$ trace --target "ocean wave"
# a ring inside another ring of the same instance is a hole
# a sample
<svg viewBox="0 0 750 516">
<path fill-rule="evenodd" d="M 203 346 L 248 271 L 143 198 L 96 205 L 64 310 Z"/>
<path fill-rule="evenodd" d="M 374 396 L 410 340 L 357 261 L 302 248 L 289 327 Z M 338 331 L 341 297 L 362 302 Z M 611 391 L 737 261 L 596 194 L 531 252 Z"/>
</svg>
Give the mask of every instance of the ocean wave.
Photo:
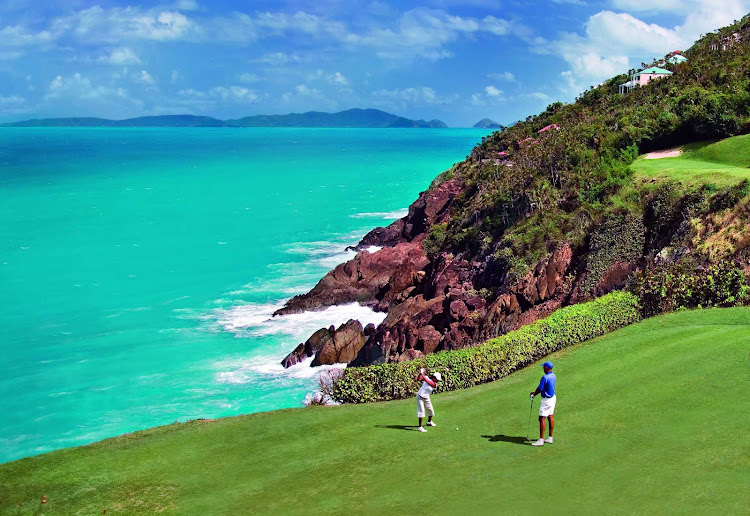
<svg viewBox="0 0 750 516">
<path fill-rule="evenodd" d="M 396 210 L 384 212 L 367 212 L 357 213 L 349 216 L 352 218 L 366 218 L 389 219 L 387 220 L 395 219 L 399 219 L 405 217 L 408 213 L 408 208 L 405 208 Z"/>
<path fill-rule="evenodd" d="M 265 277 L 256 279 L 224 293 L 223 297 L 214 301 L 215 305 L 223 306 L 235 300 L 252 301 L 260 298 L 278 301 L 309 291 L 320 279 L 327 272 L 339 265 L 354 258 L 357 253 L 347 248 L 356 245 L 367 231 L 359 230 L 347 234 L 337 235 L 328 240 L 323 240 L 291 243 L 281 246 L 281 250 L 295 259 L 266 265 L 270 273 Z M 372 245 L 366 250 L 372 253 L 381 248 Z M 306 257 L 304 261 L 299 261 L 299 256 Z"/>
<path fill-rule="evenodd" d="M 215 381 L 220 384 L 242 385 L 254 382 L 264 377 L 275 379 L 315 379 L 323 372 L 333 369 L 343 369 L 348 365 L 344 363 L 314 367 L 310 366 L 312 358 L 285 369 L 280 363 L 280 359 L 267 357 L 261 360 L 241 360 L 217 365 L 229 370 L 217 372 L 215 376 Z"/>
<path fill-rule="evenodd" d="M 259 337 L 275 335 L 286 336 L 299 340 L 304 340 L 320 328 L 333 325 L 337 326 L 346 322 L 351 319 L 359 320 L 364 325 L 371 323 L 378 325 L 384 319 L 386 314 L 377 312 L 356 303 L 332 306 L 320 311 L 311 311 L 274 317 L 273 313 L 284 305 L 281 303 L 256 304 L 252 303 L 233 307 L 226 309 L 218 309 L 215 314 L 217 323 L 226 331 L 233 333 L 238 336 Z"/>
<path fill-rule="evenodd" d="M 270 346 L 264 348 L 261 354 L 256 352 L 251 356 L 215 363 L 215 381 L 222 384 L 245 384 L 257 381 L 290 379 L 314 381 L 320 373 L 332 368 L 343 368 L 346 364 L 337 364 L 330 366 L 310 367 L 312 358 L 285 369 L 280 362 L 296 345 L 305 340 L 314 332 L 323 327 L 338 326 L 352 319 L 358 320 L 363 326 L 369 323 L 378 324 L 384 319 L 386 314 L 373 311 L 356 303 L 352 304 L 333 306 L 321 311 L 312 311 L 275 317 L 271 316 L 279 304 L 259 304 L 242 306 L 222 311 L 218 318 L 219 323 L 224 329 L 239 337 L 271 337 Z"/>
<path fill-rule="evenodd" d="M 174 314 L 179 318 L 198 320 L 203 331 L 227 333 L 248 340 L 248 354 L 217 362 L 210 366 L 216 383 L 226 386 L 239 386 L 261 382 L 271 391 L 281 391 L 306 385 L 313 390 L 321 372 L 334 368 L 346 367 L 344 363 L 332 366 L 310 367 L 312 358 L 286 369 L 281 364 L 282 359 L 293 349 L 320 328 L 341 325 L 352 319 L 358 320 L 364 326 L 370 323 L 378 324 L 387 316 L 355 303 L 332 306 L 322 310 L 273 317 L 274 312 L 281 308 L 290 296 L 309 291 L 327 271 L 354 257 L 357 253 L 346 248 L 356 244 L 367 231 L 362 230 L 333 236 L 329 239 L 305 242 L 291 242 L 280 249 L 291 259 L 266 266 L 269 273 L 228 291 L 212 302 L 213 308 L 206 310 L 177 309 Z M 365 250 L 372 253 L 378 251 L 379 247 L 373 246 Z"/>
</svg>

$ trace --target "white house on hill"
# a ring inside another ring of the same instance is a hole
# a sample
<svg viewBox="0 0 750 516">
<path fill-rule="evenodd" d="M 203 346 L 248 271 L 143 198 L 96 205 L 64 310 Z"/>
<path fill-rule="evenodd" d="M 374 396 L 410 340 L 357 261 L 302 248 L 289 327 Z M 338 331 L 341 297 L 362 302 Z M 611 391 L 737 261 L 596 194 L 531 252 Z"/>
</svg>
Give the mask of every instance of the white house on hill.
<svg viewBox="0 0 750 516">
<path fill-rule="evenodd" d="M 651 67 L 636 73 L 631 76 L 631 80 L 619 86 L 619 93 L 626 93 L 631 91 L 635 88 L 645 86 L 653 80 L 670 76 L 674 73 L 663 68 Z"/>
<path fill-rule="evenodd" d="M 675 51 L 668 57 L 667 62 L 668 62 L 672 64 L 680 64 L 686 62 L 688 59 L 682 55 L 681 51 Z"/>
</svg>

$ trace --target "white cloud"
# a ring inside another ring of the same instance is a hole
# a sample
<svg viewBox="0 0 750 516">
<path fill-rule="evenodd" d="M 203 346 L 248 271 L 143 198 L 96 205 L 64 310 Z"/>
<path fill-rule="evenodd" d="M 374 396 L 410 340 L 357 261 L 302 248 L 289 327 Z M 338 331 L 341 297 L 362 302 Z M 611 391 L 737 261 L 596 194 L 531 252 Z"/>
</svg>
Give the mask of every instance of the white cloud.
<svg viewBox="0 0 750 516">
<path fill-rule="evenodd" d="M 491 73 L 486 75 L 490 79 L 501 81 L 510 82 L 515 82 L 516 78 L 514 74 L 510 72 L 506 71 L 501 73 Z"/>
<path fill-rule="evenodd" d="M 298 63 L 302 61 L 301 57 L 297 54 L 288 54 L 284 52 L 272 52 L 264 55 L 257 60 L 258 62 L 266 64 L 273 67 L 278 67 L 286 65 L 290 63 Z"/>
<path fill-rule="evenodd" d="M 660 57 L 673 50 L 687 48 L 702 34 L 728 24 L 742 17 L 750 6 L 750 0 L 723 0 L 721 9 L 717 9 L 715 0 L 683 0 L 676 2 L 669 0 L 656 0 L 648 4 L 648 10 L 669 12 L 685 16 L 683 24 L 670 28 L 652 23 L 647 23 L 626 12 L 602 11 L 590 17 L 585 24 L 584 35 L 564 33 L 559 40 L 548 45 L 545 49 L 536 51 L 547 52 L 549 48 L 565 60 L 570 68 L 561 74 L 569 94 L 578 93 L 586 87 L 628 70 L 652 59 Z M 614 7 L 645 10 L 646 3 L 634 0 L 613 0 Z"/>
<path fill-rule="evenodd" d="M 203 100 L 210 100 L 226 102 L 252 103 L 258 100 L 259 96 L 252 90 L 236 85 L 230 86 L 215 86 L 207 91 L 203 91 L 190 88 L 178 91 L 178 95 L 188 98 Z"/>
<path fill-rule="evenodd" d="M 251 15 L 241 12 L 235 12 L 229 17 L 216 18 L 207 22 L 207 33 L 213 40 L 242 42 L 248 43 L 261 38 L 287 36 L 299 34 L 309 37 L 332 39 L 336 41 L 344 41 L 347 37 L 346 25 L 339 21 L 300 11 L 292 14 L 277 12 L 262 12 Z"/>
<path fill-rule="evenodd" d="M 485 93 L 491 97 L 496 97 L 500 96 L 504 93 L 503 92 L 492 85 L 488 85 L 490 86 L 485 87 Z"/>
<path fill-rule="evenodd" d="M 145 70 L 140 71 L 133 74 L 132 79 L 136 82 L 148 85 L 154 85 L 155 81 L 153 77 L 149 74 L 149 72 Z"/>
<path fill-rule="evenodd" d="M 348 86 L 349 83 L 346 77 L 339 72 L 335 72 L 334 74 L 328 76 L 327 79 L 329 83 L 340 86 Z"/>
<path fill-rule="evenodd" d="M 497 88 L 493 85 L 489 85 L 484 88 L 482 92 L 472 94 L 470 101 L 472 105 L 479 106 L 483 106 L 500 104 L 506 102 L 508 99 L 503 91 Z"/>
<path fill-rule="evenodd" d="M 44 44 L 54 41 L 59 35 L 57 31 L 44 30 L 37 32 L 32 32 L 22 26 L 16 25 L 14 26 L 7 26 L 0 30 L 0 47 L 21 47 Z"/>
<path fill-rule="evenodd" d="M 244 73 L 240 74 L 239 78 L 238 78 L 240 82 L 245 83 L 254 83 L 260 81 L 259 77 L 255 74 L 245 72 L 247 73 Z"/>
<path fill-rule="evenodd" d="M 101 56 L 98 61 L 102 63 L 121 66 L 134 65 L 140 64 L 141 62 L 140 58 L 128 47 L 113 48 L 109 54 Z"/>
<path fill-rule="evenodd" d="M 90 79 L 77 72 L 70 76 L 58 75 L 51 81 L 43 100 L 60 99 L 66 97 L 81 99 L 96 99 L 117 98 L 124 99 L 128 98 L 128 94 L 125 89 L 93 84 Z"/>
<path fill-rule="evenodd" d="M 12 95 L 6 96 L 0 95 L 0 108 L 5 115 L 14 114 L 27 113 L 31 111 L 31 106 L 29 105 L 24 97 L 17 95 Z"/>
<path fill-rule="evenodd" d="M 484 33 L 500 36 L 521 32 L 525 30 L 522 26 L 489 15 L 482 19 L 450 15 L 444 11 L 421 8 L 417 8 L 406 12 L 399 19 L 396 28 L 375 28 L 361 35 L 349 34 L 346 41 L 352 45 L 369 47 L 374 49 L 379 57 L 391 59 L 410 59 L 418 57 L 434 60 L 450 57 L 452 53 L 445 48 L 448 44 L 456 42 L 459 38 Z"/>
<path fill-rule="evenodd" d="M 183 77 L 182 76 L 178 70 L 174 69 L 172 69 L 170 75 L 170 82 L 171 84 L 175 84 L 180 81 L 181 81 Z"/>
<path fill-rule="evenodd" d="M 642 0 L 612 0 L 612 7 L 628 11 L 666 11 L 674 13 L 684 12 L 688 5 L 694 3 L 689 0 L 649 0 L 645 2 Z"/>
<path fill-rule="evenodd" d="M 53 30 L 64 32 L 68 32 L 78 39 L 88 42 L 118 42 L 131 39 L 141 39 L 161 41 L 182 39 L 188 36 L 197 28 L 194 22 L 180 12 L 155 10 L 145 11 L 136 7 L 130 7 L 105 9 L 99 6 L 95 6 L 75 12 L 71 15 L 58 18 L 52 21 Z"/>
<path fill-rule="evenodd" d="M 295 92 L 299 95 L 317 97 L 321 97 L 322 95 L 320 91 L 314 88 L 312 88 L 304 84 L 300 84 L 295 87 Z"/>
<path fill-rule="evenodd" d="M 378 99 L 385 100 L 396 101 L 410 105 L 419 104 L 447 104 L 458 100 L 456 95 L 445 96 L 438 95 L 433 88 L 423 86 L 421 87 L 414 87 L 399 89 L 388 90 L 382 89 L 373 92 L 373 96 Z"/>
<path fill-rule="evenodd" d="M 16 107 L 26 102 L 26 99 L 17 95 L 5 96 L 0 95 L 0 104 L 3 108 L 10 107 Z"/>
</svg>

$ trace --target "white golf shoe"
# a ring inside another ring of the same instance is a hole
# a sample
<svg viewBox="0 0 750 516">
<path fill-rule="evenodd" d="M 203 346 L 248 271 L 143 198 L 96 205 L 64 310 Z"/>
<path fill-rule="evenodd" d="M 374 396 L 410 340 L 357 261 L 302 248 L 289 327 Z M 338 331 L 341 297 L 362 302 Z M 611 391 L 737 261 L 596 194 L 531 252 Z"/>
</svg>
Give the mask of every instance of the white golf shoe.
<svg viewBox="0 0 750 516">
<path fill-rule="evenodd" d="M 434 427 L 436 426 L 436 423 L 433 421 L 428 421 L 426 424 L 426 425 Z"/>
<path fill-rule="evenodd" d="M 541 438 L 536 441 L 532 443 L 532 446 L 543 446 L 545 441 Z"/>
<path fill-rule="evenodd" d="M 420 426 L 417 430 L 420 432 L 427 432 L 427 431 L 424 427 Z"/>
<path fill-rule="evenodd" d="M 543 440 L 545 441 L 543 442 L 551 444 L 553 443 L 553 437 L 551 436 Z"/>
</svg>

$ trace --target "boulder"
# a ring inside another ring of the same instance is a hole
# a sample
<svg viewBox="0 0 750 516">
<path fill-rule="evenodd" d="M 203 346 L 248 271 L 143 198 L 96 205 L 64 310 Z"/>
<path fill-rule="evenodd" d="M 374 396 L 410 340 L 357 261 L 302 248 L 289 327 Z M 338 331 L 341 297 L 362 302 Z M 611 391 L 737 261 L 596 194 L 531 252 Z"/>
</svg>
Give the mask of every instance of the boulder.
<svg viewBox="0 0 750 516">
<path fill-rule="evenodd" d="M 326 364 L 328 365 L 338 363 L 347 363 L 353 360 L 359 352 L 365 343 L 366 339 L 361 323 L 356 320 L 350 320 L 334 331 L 328 330 L 328 338 L 324 339 L 321 347 L 317 352 L 311 366 L 317 366 Z"/>
<path fill-rule="evenodd" d="M 323 346 L 326 341 L 335 333 L 333 325 L 329 328 L 322 328 L 318 330 L 304 343 L 299 344 L 293 351 L 282 360 L 281 364 L 286 368 L 293 366 L 316 354 Z"/>
</svg>

